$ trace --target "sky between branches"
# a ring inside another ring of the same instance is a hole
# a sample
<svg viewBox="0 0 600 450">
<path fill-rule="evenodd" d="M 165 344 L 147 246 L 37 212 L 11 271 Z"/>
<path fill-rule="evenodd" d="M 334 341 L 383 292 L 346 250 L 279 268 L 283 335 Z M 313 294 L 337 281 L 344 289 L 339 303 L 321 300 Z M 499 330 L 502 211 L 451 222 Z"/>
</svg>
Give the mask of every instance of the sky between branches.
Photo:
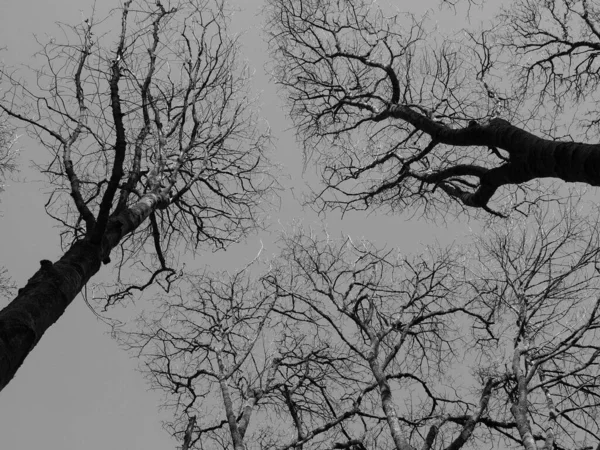
<svg viewBox="0 0 600 450">
<path fill-rule="evenodd" d="M 119 349 L 108 333 L 108 328 L 94 316 L 80 297 L 49 332 L 0 398 L 0 431 L 3 447 L 17 450 L 39 448 L 72 450 L 83 448 L 90 450 L 113 448 L 142 449 L 148 450 L 174 448 L 177 444 L 161 429 L 159 412 L 160 396 L 148 391 L 141 375 L 135 371 L 137 362 Z M 43 212 L 48 190 L 30 162 L 47 156 L 39 145 L 24 136 L 18 141 L 21 149 L 20 172 L 7 186 L 0 204 L 0 245 L 4 256 L 0 264 L 5 266 L 20 287 L 36 269 L 41 259 L 55 260 L 62 253 L 56 224 Z M 273 159 L 282 164 L 290 179 L 281 182 L 290 189 L 283 193 L 281 211 L 273 211 L 271 219 L 274 231 L 298 217 L 313 225 L 320 226 L 314 213 L 303 211 L 296 199 L 300 198 L 306 182 L 315 182 L 311 166 L 303 175 L 301 150 L 295 142 L 290 122 L 285 118 L 281 101 L 265 67 L 268 61 L 267 49 L 260 32 L 262 20 L 260 13 L 262 0 L 235 0 L 230 3 L 241 11 L 234 16 L 232 32 L 245 32 L 242 53 L 256 72 L 252 90 L 261 96 L 262 116 L 270 123 L 274 138 Z M 34 67 L 41 62 L 30 57 L 38 48 L 33 33 L 43 43 L 59 32 L 56 21 L 74 24 L 90 15 L 92 5 L 82 1 L 58 0 L 50 3 L 39 0 L 6 0 L 0 4 L 0 47 L 8 47 L 0 56 L 9 65 L 24 63 Z M 326 218 L 328 230 L 334 235 L 342 232 L 400 248 L 407 252 L 418 250 L 419 243 L 432 243 L 434 238 L 447 242 L 468 232 L 470 226 L 477 229 L 478 223 L 460 223 L 441 225 L 425 224 L 407 217 L 354 214 L 341 221 L 336 213 Z M 246 243 L 217 254 L 200 254 L 194 263 L 199 269 L 209 262 L 214 269 L 234 269 L 253 258 L 263 241 L 266 255 L 277 252 L 267 232 L 249 239 Z M 101 17 L 118 4 L 109 0 L 96 5 L 96 15 Z M 420 15 L 430 6 L 437 15 L 436 1 L 421 1 L 412 12 Z M 124 318 L 134 316 L 134 311 L 144 307 L 143 299 L 127 311 L 117 311 Z M 447 20 L 438 23 L 441 28 L 450 28 L 459 19 L 446 12 Z M 111 276 L 111 267 L 104 267 L 95 283 Z M 473 20 L 482 12 L 473 10 Z"/>
</svg>

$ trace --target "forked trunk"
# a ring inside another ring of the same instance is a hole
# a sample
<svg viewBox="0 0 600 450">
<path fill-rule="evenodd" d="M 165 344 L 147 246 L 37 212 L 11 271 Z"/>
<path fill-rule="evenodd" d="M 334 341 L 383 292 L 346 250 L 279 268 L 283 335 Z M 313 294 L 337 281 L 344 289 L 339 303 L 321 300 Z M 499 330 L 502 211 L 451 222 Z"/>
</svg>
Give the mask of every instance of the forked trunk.
<svg viewBox="0 0 600 450">
<path fill-rule="evenodd" d="M 473 165 L 463 165 L 451 166 L 429 176 L 425 181 L 437 183 L 453 176 L 463 176 L 470 172 L 480 178 L 480 185 L 476 191 L 462 196 L 462 200 L 467 206 L 484 207 L 498 188 L 504 185 L 515 185 L 541 178 L 557 178 L 569 183 L 579 182 L 594 186 L 600 186 L 600 145 L 577 142 L 552 140 L 539 137 L 500 118 L 495 118 L 483 124 L 474 123 L 464 128 L 453 128 L 434 121 L 406 106 L 397 106 L 381 116 L 385 118 L 392 117 L 406 121 L 418 129 L 430 135 L 435 142 L 459 147 L 478 146 L 505 150 L 509 155 L 508 160 L 499 166 L 487 169 L 481 168 L 473 173 Z"/>
</svg>

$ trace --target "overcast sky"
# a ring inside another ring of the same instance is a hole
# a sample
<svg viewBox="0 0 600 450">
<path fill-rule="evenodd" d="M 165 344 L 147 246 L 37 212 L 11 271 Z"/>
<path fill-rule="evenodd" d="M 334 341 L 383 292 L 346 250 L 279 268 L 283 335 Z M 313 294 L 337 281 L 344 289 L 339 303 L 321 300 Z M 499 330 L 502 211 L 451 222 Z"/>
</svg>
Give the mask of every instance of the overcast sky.
<svg viewBox="0 0 600 450">
<path fill-rule="evenodd" d="M 152 450 L 175 448 L 179 445 L 161 428 L 159 411 L 160 397 L 156 392 L 148 392 L 144 379 L 136 370 L 137 362 L 119 348 L 102 322 L 98 321 L 79 296 L 59 321 L 46 334 L 7 388 L 0 395 L 0 444 L 3 449 L 28 450 L 39 448 L 73 450 L 139 449 Z M 11 182 L 0 201 L 0 246 L 3 255 L 0 265 L 4 265 L 20 287 L 38 269 L 40 259 L 57 260 L 61 254 L 57 225 L 43 212 L 49 189 L 30 164 L 46 151 L 25 137 L 21 139 L 21 182 Z M 30 57 L 36 50 L 35 33 L 42 41 L 57 33 L 56 21 L 75 24 L 90 13 L 89 5 L 86 1 L 64 0 L 0 0 L 0 47 L 8 47 L 0 56 L 7 64 L 32 63 Z M 243 54 L 256 72 L 254 88 L 261 93 L 262 114 L 269 121 L 276 139 L 274 158 L 283 164 L 294 185 L 302 186 L 301 154 L 281 108 L 281 102 L 264 69 L 267 59 L 266 48 L 259 31 L 262 18 L 258 14 L 262 0 L 237 0 L 232 2 L 245 11 L 234 18 L 234 31 L 245 30 Z M 406 252 L 417 250 L 419 243 L 432 242 L 432 235 L 446 242 L 468 232 L 468 224 L 453 224 L 441 227 L 403 218 L 373 214 L 369 216 L 355 215 L 341 222 L 333 215 L 327 217 L 328 229 L 376 241 L 380 245 L 400 246 Z M 209 262 L 218 267 L 238 268 L 244 258 L 251 258 L 260 247 L 260 239 L 266 242 L 268 254 L 277 251 L 268 242 L 268 235 L 251 237 L 246 244 L 217 255 L 198 258 L 198 267 Z M 305 215 L 287 193 L 282 210 L 273 212 L 273 223 L 287 223 L 295 217 Z M 118 4 L 103 0 L 97 7 L 99 17 Z M 110 275 L 110 268 L 104 267 L 94 282 Z M 306 219 L 313 224 L 318 220 L 313 214 Z M 427 3 L 419 2 L 421 9 Z"/>
</svg>

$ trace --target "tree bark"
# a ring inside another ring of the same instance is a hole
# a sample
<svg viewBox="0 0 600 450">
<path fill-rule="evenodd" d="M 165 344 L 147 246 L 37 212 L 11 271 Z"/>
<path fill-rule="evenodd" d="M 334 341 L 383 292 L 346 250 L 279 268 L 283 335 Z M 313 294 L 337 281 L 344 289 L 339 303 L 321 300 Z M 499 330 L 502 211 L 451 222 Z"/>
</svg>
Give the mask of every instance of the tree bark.
<svg viewBox="0 0 600 450">
<path fill-rule="evenodd" d="M 99 271 L 103 261 L 108 262 L 110 253 L 126 235 L 134 231 L 155 209 L 167 207 L 169 200 L 165 193 L 159 194 L 151 193 L 144 196 L 134 205 L 110 219 L 100 245 L 92 244 L 86 239 L 75 242 L 60 259 L 53 264 L 47 260 L 42 260 L 40 269 L 30 278 L 25 286 L 19 290 L 16 298 L 0 312 L 0 391 L 8 384 L 29 354 L 40 340 L 46 330 L 58 320 L 93 275 Z"/>
<path fill-rule="evenodd" d="M 392 118 L 403 120 L 429 135 L 438 143 L 456 146 L 481 146 L 501 149 L 509 153 L 509 157 L 507 162 L 495 168 L 485 169 L 479 175 L 480 185 L 476 192 L 466 195 L 462 200 L 467 206 L 484 207 L 500 186 L 510 184 L 519 184 L 539 178 L 557 178 L 567 182 L 581 182 L 593 186 L 600 186 L 600 145 L 565 141 L 558 141 L 541 138 L 502 119 L 496 118 L 484 124 L 477 124 L 457 129 L 435 121 L 405 106 L 395 106 L 380 115 L 377 120 Z M 441 176 L 451 176 L 453 171 L 467 167 L 463 165 L 442 170 L 429 176 L 426 181 L 435 182 Z"/>
<path fill-rule="evenodd" d="M 240 433 L 239 429 L 237 425 L 237 420 L 235 414 L 233 410 L 233 403 L 230 396 L 229 391 L 227 384 L 227 380 L 221 379 L 220 378 L 219 382 L 226 412 L 226 416 L 229 427 L 234 449 L 237 450 L 245 450 L 244 441 Z"/>
<path fill-rule="evenodd" d="M 221 355 L 221 350 L 217 350 L 217 361 L 219 369 L 219 383 L 224 404 L 226 417 L 229 428 L 234 450 L 245 450 L 244 441 L 237 424 L 237 418 L 233 409 L 233 402 L 229 392 L 228 379 L 232 372 L 225 367 L 225 364 Z"/>
<path fill-rule="evenodd" d="M 306 435 L 303 430 L 303 426 L 302 421 L 298 413 L 297 408 L 292 399 L 288 388 L 285 384 L 283 387 L 283 392 L 285 399 L 287 405 L 291 416 L 297 431 L 297 436 L 298 442 L 302 442 L 306 439 Z M 303 443 L 298 446 L 298 450 L 303 450 Z"/>
<path fill-rule="evenodd" d="M 266 393 L 270 391 L 273 382 L 275 378 L 277 369 L 281 360 L 279 355 L 273 357 L 267 371 L 267 375 L 264 389 L 258 388 L 251 389 L 250 395 L 243 408 L 243 412 L 238 427 L 241 438 L 244 439 L 247 430 L 249 425 L 253 410 Z"/>
<path fill-rule="evenodd" d="M 522 440 L 522 444 L 526 450 L 538 450 L 531 429 L 528 416 L 528 375 L 521 370 L 521 355 L 525 353 L 527 346 L 522 347 L 518 346 L 514 351 L 512 364 L 513 368 L 513 373 L 517 381 L 517 394 L 516 398 L 511 406 L 510 410 L 515 420 L 517 429 Z"/>
<path fill-rule="evenodd" d="M 529 424 L 528 415 L 528 411 L 526 406 L 520 403 L 516 403 L 511 406 L 510 410 L 515 420 L 517 428 L 522 440 L 524 448 L 527 450 L 538 450 Z"/>
<path fill-rule="evenodd" d="M 459 435 L 445 450 L 460 450 L 470 439 L 480 418 L 486 411 L 492 393 L 493 381 L 491 378 L 486 384 L 481 395 L 479 407 L 473 414 L 469 416 L 463 427 Z"/>
<path fill-rule="evenodd" d="M 368 360 L 373 374 L 377 382 L 379 388 L 382 408 L 386 417 L 395 446 L 397 450 L 415 450 L 406 440 L 403 436 L 395 408 L 393 402 L 391 390 L 388 381 L 377 360 L 373 357 Z"/>
</svg>

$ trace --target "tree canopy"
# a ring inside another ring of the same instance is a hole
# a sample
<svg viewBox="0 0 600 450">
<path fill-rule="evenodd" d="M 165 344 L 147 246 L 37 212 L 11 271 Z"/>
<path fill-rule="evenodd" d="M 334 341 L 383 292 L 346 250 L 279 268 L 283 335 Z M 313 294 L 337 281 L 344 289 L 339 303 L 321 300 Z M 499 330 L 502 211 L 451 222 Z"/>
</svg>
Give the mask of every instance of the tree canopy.
<svg viewBox="0 0 600 450">
<path fill-rule="evenodd" d="M 127 1 L 107 19 L 90 17 L 73 26 L 63 25 L 65 42 L 49 39 L 39 52 L 45 63 L 36 70 L 33 86 L 25 81 L 19 71 L 5 67 L 0 71 L 3 86 L 0 109 L 28 131 L 49 152 L 46 164 L 36 161 L 54 188 L 46 204 L 48 213 L 61 224 L 65 255 L 54 263 L 42 259 L 41 268 L 0 315 L 0 388 L 5 386 L 48 327 L 52 326 L 101 265 L 111 263 L 111 253 L 119 246 L 118 264 L 146 272 L 146 281 L 140 284 L 122 282 L 122 269 L 115 283 L 119 289 L 106 299 L 108 306 L 134 290 L 142 290 L 155 281 L 167 286 L 178 270 L 172 262 L 183 246 L 194 249 L 203 244 L 219 250 L 236 241 L 261 224 L 261 211 L 270 201 L 276 185 L 265 153 L 269 145 L 268 127 L 262 127 L 247 88 L 249 72 L 239 59 L 237 42 L 227 33 L 228 17 L 222 1 L 192 0 L 170 4 Z"/>
<path fill-rule="evenodd" d="M 597 419 L 600 311 L 600 233 L 595 219 L 578 213 L 572 204 L 551 211 L 539 209 L 529 217 L 491 226 L 484 235 L 474 238 L 477 245 L 451 248 L 430 247 L 413 256 L 396 249 L 376 248 L 373 244 L 304 229 L 287 230 L 281 237 L 279 258 L 261 262 L 259 273 L 250 266 L 233 274 L 202 272 L 189 278 L 185 288 L 170 296 L 157 299 L 157 309 L 144 314 L 137 326 L 122 330 L 121 341 L 142 358 L 142 366 L 152 386 L 165 394 L 165 405 L 174 413 L 166 428 L 180 441 L 188 437 L 190 448 L 281 449 L 445 449 L 513 447 L 559 449 L 581 449 L 600 441 L 600 425 Z"/>
<path fill-rule="evenodd" d="M 179 252 L 204 246 L 222 250 L 261 225 L 261 216 L 279 185 L 265 153 L 271 141 L 247 88 L 250 73 L 231 35 L 223 0 L 185 0 L 171 4 L 129 0 L 104 21 L 91 17 L 65 30 L 66 42 L 45 42 L 34 89 L 13 70 L 3 67 L 0 109 L 48 149 L 48 161 L 38 163 L 53 188 L 47 211 L 61 223 L 66 254 L 55 263 L 46 260 L 11 304 L 0 313 L 0 388 L 8 383 L 29 352 L 91 278 L 118 251 L 119 276 L 103 304 L 106 308 L 157 283 L 164 288 L 136 322 L 116 330 L 121 343 L 140 358 L 151 386 L 163 392 L 166 406 L 174 415 L 165 425 L 185 448 L 411 450 L 516 447 L 531 450 L 575 450 L 600 448 L 599 402 L 600 234 L 597 205 L 585 204 L 572 184 L 600 185 L 600 161 L 597 57 L 600 53 L 600 5 L 591 0 L 515 0 L 497 8 L 493 17 L 477 22 L 477 13 L 494 5 L 474 0 L 440 1 L 441 10 L 472 19 L 458 30 L 442 31 L 430 17 L 398 12 L 368 0 L 266 0 L 265 14 L 273 80 L 280 86 L 308 167 L 317 169 L 321 181 L 307 202 L 322 214 L 359 210 L 419 214 L 438 222 L 472 213 L 485 220 L 482 233 L 464 246 L 429 246 L 413 256 L 397 248 L 299 226 L 282 228 L 273 255 L 232 271 L 187 271 L 177 265 Z M 144 281 L 133 283 L 120 274 L 129 271 Z M 560 196 L 545 179 L 560 180 Z"/>
<path fill-rule="evenodd" d="M 364 209 L 383 208 L 397 211 L 415 208 L 430 214 L 437 210 L 481 208 L 501 215 L 503 209 L 518 208 L 527 196 L 535 198 L 532 181 L 548 177 L 595 186 L 600 185 L 600 154 L 596 140 L 598 122 L 593 100 L 598 82 L 595 66 L 599 39 L 596 2 L 563 0 L 553 1 L 518 0 L 505 5 L 493 21 L 442 35 L 431 21 L 408 14 L 384 12 L 378 4 L 366 1 L 274 0 L 268 2 L 268 32 L 274 60 L 274 76 L 282 88 L 299 136 L 308 155 L 317 153 L 324 187 L 315 191 L 315 199 L 325 209 Z M 505 197 L 498 207 L 493 205 L 499 197 Z M 481 7 L 484 11 L 493 6 L 485 3 Z"/>
</svg>

